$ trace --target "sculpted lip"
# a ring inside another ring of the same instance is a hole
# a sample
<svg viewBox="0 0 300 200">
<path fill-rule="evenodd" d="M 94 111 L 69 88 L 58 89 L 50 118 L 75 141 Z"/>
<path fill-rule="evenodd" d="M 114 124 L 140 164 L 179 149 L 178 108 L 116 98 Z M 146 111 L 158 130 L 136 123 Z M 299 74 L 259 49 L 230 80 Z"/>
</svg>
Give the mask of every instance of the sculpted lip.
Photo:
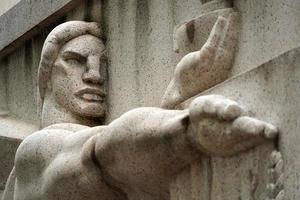
<svg viewBox="0 0 300 200">
<path fill-rule="evenodd" d="M 75 95 L 82 99 L 87 101 L 98 102 L 103 102 L 105 98 L 106 94 L 105 92 L 100 89 L 92 88 L 85 88 L 75 93 Z"/>
</svg>

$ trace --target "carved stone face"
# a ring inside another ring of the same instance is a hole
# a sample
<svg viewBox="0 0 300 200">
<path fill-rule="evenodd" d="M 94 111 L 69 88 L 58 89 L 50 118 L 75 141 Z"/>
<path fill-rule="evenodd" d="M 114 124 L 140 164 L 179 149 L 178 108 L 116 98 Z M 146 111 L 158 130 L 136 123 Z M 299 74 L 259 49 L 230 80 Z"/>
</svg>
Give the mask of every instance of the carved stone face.
<svg viewBox="0 0 300 200">
<path fill-rule="evenodd" d="M 106 112 L 107 76 L 107 58 L 105 54 L 105 47 L 102 41 L 97 37 L 90 35 L 83 35 L 69 41 L 61 48 L 52 70 L 51 83 L 52 94 L 57 103 L 66 109 L 66 110 L 83 117 L 104 117 Z"/>
</svg>

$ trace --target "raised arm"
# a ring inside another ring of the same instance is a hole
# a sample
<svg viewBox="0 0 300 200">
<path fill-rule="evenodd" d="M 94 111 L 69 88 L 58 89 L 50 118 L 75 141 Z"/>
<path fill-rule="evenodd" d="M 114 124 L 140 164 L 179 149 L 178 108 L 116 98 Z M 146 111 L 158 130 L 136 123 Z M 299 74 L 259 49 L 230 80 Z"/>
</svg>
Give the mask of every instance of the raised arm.
<svg viewBox="0 0 300 200">
<path fill-rule="evenodd" d="M 213 28 L 207 41 L 199 51 L 192 52 L 183 57 L 176 67 L 173 78 L 170 83 L 163 97 L 161 105 L 164 108 L 173 109 L 175 106 L 189 98 L 223 81 L 227 78 L 233 64 L 238 31 L 237 30 L 237 18 L 236 13 L 232 12 L 227 18 L 220 16 L 217 20 Z"/>
</svg>

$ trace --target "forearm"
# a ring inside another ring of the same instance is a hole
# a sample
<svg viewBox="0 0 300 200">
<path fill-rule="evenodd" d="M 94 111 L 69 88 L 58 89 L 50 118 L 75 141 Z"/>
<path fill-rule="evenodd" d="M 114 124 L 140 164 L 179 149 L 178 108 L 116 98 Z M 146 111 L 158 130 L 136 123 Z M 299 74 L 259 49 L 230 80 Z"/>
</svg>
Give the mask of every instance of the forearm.
<svg viewBox="0 0 300 200">
<path fill-rule="evenodd" d="M 187 166 L 196 158 L 198 154 L 191 145 L 187 136 L 187 129 L 189 125 L 188 111 L 166 110 L 155 108 L 140 108 L 124 115 L 107 127 L 109 134 L 99 135 L 95 139 L 95 150 L 97 159 L 104 170 L 115 178 L 120 180 L 129 181 L 128 177 L 142 178 L 146 180 L 154 176 L 168 177 Z"/>
</svg>

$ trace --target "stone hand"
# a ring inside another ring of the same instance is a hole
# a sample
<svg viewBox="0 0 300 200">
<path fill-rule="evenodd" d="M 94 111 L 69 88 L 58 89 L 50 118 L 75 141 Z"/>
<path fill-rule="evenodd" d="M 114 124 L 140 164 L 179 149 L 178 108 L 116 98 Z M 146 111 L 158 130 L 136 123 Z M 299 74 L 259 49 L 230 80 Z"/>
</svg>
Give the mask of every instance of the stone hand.
<svg viewBox="0 0 300 200">
<path fill-rule="evenodd" d="M 227 78 L 233 63 L 235 48 L 237 41 L 237 29 L 236 14 L 232 13 L 226 18 L 220 16 L 217 20 L 213 28 L 207 41 L 200 50 L 188 54 L 182 58 L 175 68 L 174 77 L 167 89 L 162 101 L 162 107 L 171 108 L 183 101 L 223 81 Z"/>
<path fill-rule="evenodd" d="M 222 96 L 216 95 L 209 95 L 207 96 L 202 96 L 197 98 L 190 104 L 189 108 L 191 124 L 191 127 L 188 133 L 190 138 L 194 144 L 204 152 L 210 155 L 223 156 L 229 156 L 240 152 L 245 151 L 258 145 L 265 141 L 275 139 L 278 133 L 277 128 L 270 124 L 254 118 L 246 116 L 242 116 L 243 110 L 237 103 Z"/>
</svg>

